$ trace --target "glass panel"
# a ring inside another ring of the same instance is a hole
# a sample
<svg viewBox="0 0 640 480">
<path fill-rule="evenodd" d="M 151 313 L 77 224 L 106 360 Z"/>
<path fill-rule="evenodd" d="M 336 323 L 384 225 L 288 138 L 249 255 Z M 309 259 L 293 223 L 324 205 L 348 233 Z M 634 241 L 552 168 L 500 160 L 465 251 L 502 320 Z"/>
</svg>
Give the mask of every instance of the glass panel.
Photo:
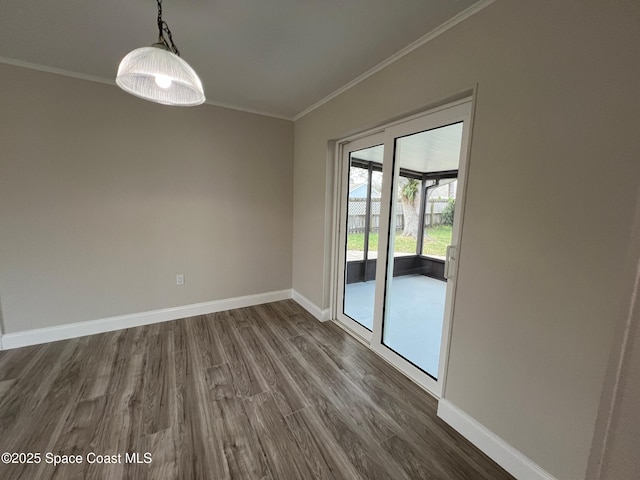
<svg viewBox="0 0 640 480">
<path fill-rule="evenodd" d="M 343 313 L 369 330 L 373 329 L 375 277 L 378 242 L 378 232 L 380 212 L 380 200 L 382 189 L 382 174 L 383 144 L 350 153 L 349 174 L 345 263 L 345 279 Z"/>
<path fill-rule="evenodd" d="M 428 188 L 424 217 L 420 215 L 422 187 L 422 175 L 440 172 L 457 172 L 462 138 L 462 122 L 450 125 L 396 139 L 394 160 L 396 175 L 393 186 L 393 204 L 391 208 L 391 226 L 389 238 L 389 268 L 387 273 L 382 334 L 382 343 L 437 380 L 444 311 L 446 282 L 430 276 L 434 260 L 420 257 L 416 247 L 418 234 L 421 230 L 427 234 L 420 246 L 424 251 L 426 246 L 431 247 L 431 234 L 435 235 L 434 226 L 424 227 L 430 211 L 429 201 L 437 187 Z M 451 181 L 440 179 L 441 188 L 449 192 Z M 443 242 L 451 242 L 449 237 Z"/>
<path fill-rule="evenodd" d="M 366 223 L 367 203 L 367 198 L 369 182 L 369 173 L 367 168 L 363 168 L 354 164 L 351 159 L 349 169 L 348 215 L 347 234 L 347 262 L 351 261 L 364 260 L 365 256 L 364 240 Z"/>
<path fill-rule="evenodd" d="M 439 180 L 438 185 L 427 189 L 427 200 L 425 206 L 424 231 L 423 237 L 422 252 L 423 255 L 442 260 L 445 259 L 447 246 L 451 244 L 457 184 L 457 178 Z"/>
</svg>

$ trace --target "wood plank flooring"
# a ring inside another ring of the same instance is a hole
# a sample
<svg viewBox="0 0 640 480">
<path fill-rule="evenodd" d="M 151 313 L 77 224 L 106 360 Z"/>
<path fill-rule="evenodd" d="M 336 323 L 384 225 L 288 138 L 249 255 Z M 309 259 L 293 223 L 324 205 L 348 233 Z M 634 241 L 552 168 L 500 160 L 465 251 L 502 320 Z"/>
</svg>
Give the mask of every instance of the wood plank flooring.
<svg viewBox="0 0 640 480">
<path fill-rule="evenodd" d="M 304 479 L 492 479 L 513 478 L 436 417 L 436 401 L 333 323 L 319 323 L 291 300 L 53 343 L 0 352 L 0 452 L 40 452 L 40 464 L 0 464 L 0 479 L 106 479 L 182 479 L 186 480 L 255 479 L 287 480 Z M 81 455 L 82 464 L 47 464 L 45 452 L 61 455 Z M 109 463 L 90 463 L 91 455 L 122 455 Z M 140 462 L 127 461 L 125 454 L 139 453 Z M 144 463 L 146 452 L 151 453 L 151 463 Z"/>
</svg>

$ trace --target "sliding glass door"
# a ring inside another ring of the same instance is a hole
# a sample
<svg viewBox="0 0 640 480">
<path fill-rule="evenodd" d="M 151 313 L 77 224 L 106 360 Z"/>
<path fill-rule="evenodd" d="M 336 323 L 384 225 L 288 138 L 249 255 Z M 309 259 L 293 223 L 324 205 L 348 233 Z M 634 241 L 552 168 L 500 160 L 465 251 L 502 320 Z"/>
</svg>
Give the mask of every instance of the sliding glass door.
<svg viewBox="0 0 640 480">
<path fill-rule="evenodd" d="M 376 278 L 382 183 L 382 165 L 384 152 L 383 137 L 379 135 L 372 135 L 353 142 L 344 148 L 342 158 L 342 175 L 341 209 L 344 213 L 340 227 L 340 279 L 338 319 L 358 335 L 367 340 L 371 339 L 374 317 L 374 297 Z"/>
<path fill-rule="evenodd" d="M 461 224 L 470 112 L 470 102 L 462 102 L 387 127 L 376 134 L 343 144 L 341 158 L 339 224 L 339 247 L 336 318 L 347 328 L 367 341 L 374 350 L 437 396 L 441 395 L 455 287 L 456 261 Z"/>
</svg>

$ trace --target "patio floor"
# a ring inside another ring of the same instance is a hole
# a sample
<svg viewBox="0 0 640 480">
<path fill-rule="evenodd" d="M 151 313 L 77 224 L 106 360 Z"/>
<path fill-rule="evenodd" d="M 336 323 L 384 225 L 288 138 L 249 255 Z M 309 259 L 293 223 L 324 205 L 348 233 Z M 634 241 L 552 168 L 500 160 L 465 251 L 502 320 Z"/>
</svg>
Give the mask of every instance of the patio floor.
<svg viewBox="0 0 640 480">
<path fill-rule="evenodd" d="M 408 275 L 393 278 L 386 319 L 384 324 L 383 343 L 434 377 L 437 377 L 440 351 L 446 286 L 446 282 L 420 275 Z M 356 320 L 370 330 L 373 328 L 374 298 L 375 281 L 347 284 L 345 294 L 345 314 Z"/>
</svg>

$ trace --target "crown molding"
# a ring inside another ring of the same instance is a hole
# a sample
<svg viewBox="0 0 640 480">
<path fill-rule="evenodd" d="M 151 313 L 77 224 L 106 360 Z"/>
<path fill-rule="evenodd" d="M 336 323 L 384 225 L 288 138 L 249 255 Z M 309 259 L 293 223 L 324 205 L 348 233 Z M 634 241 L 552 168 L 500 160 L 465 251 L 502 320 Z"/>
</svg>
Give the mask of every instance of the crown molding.
<svg viewBox="0 0 640 480">
<path fill-rule="evenodd" d="M 415 50 L 486 7 L 496 0 L 481 0 L 458 14 L 380 63 L 305 109 L 293 117 L 272 112 L 248 108 L 232 104 L 207 100 L 204 104 L 218 107 L 290 121 L 296 121 L 348 90 L 357 85 L 391 64 Z M 6 64 L 53 74 L 115 86 L 115 80 L 98 76 L 85 74 L 43 65 L 27 62 L 6 57 L 0 57 L 0 63 Z"/>
<path fill-rule="evenodd" d="M 6 57 L 0 57 L 0 63 L 6 64 L 53 74 L 79 79 L 116 86 L 115 80 L 92 75 L 84 74 L 49 66 L 32 63 Z"/>
<path fill-rule="evenodd" d="M 6 57 L 0 57 L 0 63 L 48 73 L 109 85 L 113 86 L 117 86 L 114 79 L 110 79 L 98 76 L 79 73 L 63 69 L 27 62 Z M 206 100 L 204 104 L 243 112 L 271 117 L 289 121 L 293 121 L 293 117 L 270 112 L 247 108 L 231 104 Z"/>
<path fill-rule="evenodd" d="M 391 64 L 415 50 L 478 12 L 494 2 L 496 0 L 481 0 L 453 17 L 380 63 L 361 75 L 346 84 L 304 110 L 293 117 L 294 122 L 298 120 L 329 101 L 362 82 Z"/>
</svg>

